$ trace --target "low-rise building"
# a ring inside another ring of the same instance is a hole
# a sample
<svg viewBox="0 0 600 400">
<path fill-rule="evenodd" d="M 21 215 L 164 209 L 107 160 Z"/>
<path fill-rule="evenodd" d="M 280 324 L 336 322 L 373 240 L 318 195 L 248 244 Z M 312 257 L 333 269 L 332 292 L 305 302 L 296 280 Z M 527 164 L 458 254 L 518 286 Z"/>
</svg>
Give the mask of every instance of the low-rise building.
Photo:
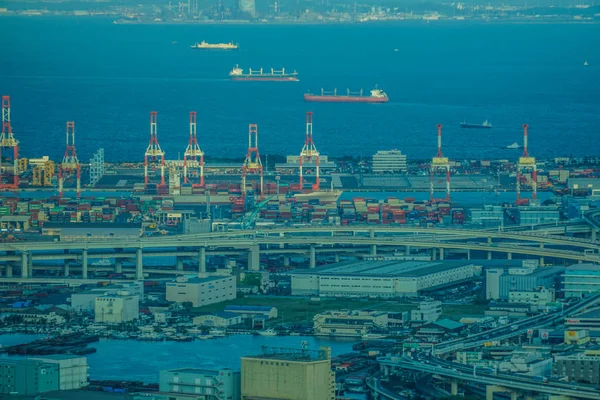
<svg viewBox="0 0 600 400">
<path fill-rule="evenodd" d="M 456 362 L 458 363 L 470 365 L 477 365 L 482 361 L 483 357 L 483 353 L 479 351 L 457 351 L 456 354 Z"/>
<path fill-rule="evenodd" d="M 48 363 L 58 365 L 59 369 L 59 390 L 72 390 L 81 388 L 87 386 L 88 382 L 88 371 L 87 358 L 73 355 L 60 354 L 56 355 L 34 358 L 31 359 L 38 360 Z"/>
<path fill-rule="evenodd" d="M 305 349 L 287 349 L 264 347 L 261 355 L 241 357 L 241 384 L 242 400 L 276 399 L 295 400 L 335 400 L 335 373 L 331 371 L 331 353 L 329 348 L 321 347 L 318 351 Z"/>
<path fill-rule="evenodd" d="M 590 342 L 590 335 L 588 330 L 584 329 L 575 329 L 571 330 L 564 330 L 564 344 L 581 345 Z"/>
<path fill-rule="evenodd" d="M 139 300 L 138 296 L 132 296 L 125 292 L 121 292 L 116 294 L 109 294 L 97 297 L 95 303 L 95 323 L 120 323 L 129 322 L 139 318 Z"/>
<path fill-rule="evenodd" d="M 585 383 L 595 385 L 600 385 L 600 352 L 591 350 L 580 353 L 563 353 L 554 357 L 553 374 L 560 377 L 565 377 L 570 381 Z"/>
<path fill-rule="evenodd" d="M 240 324 L 242 323 L 242 316 L 236 313 L 228 312 L 218 312 L 218 313 L 202 315 L 198 316 L 193 319 L 193 323 L 194 325 L 214 327 L 227 327 Z"/>
<path fill-rule="evenodd" d="M 555 301 L 555 291 L 553 288 L 549 289 L 541 287 L 536 290 L 526 291 L 513 291 L 509 292 L 509 303 L 526 303 L 535 305 L 542 306 Z"/>
<path fill-rule="evenodd" d="M 355 311 L 342 310 L 338 311 L 328 311 L 324 313 L 315 315 L 313 319 L 313 324 L 315 335 L 337 336 L 344 337 L 361 337 L 373 329 L 383 329 L 387 328 L 388 320 L 388 315 L 386 312 L 368 311 Z"/>
<path fill-rule="evenodd" d="M 566 298 L 573 297 L 583 297 L 600 291 L 600 265 L 592 264 L 575 264 L 567 268 L 564 273 L 564 290 Z"/>
<path fill-rule="evenodd" d="M 411 321 L 418 322 L 422 322 L 427 323 L 436 321 L 440 317 L 442 312 L 441 305 L 441 301 L 426 301 L 420 303 L 418 309 L 411 311 Z"/>
<path fill-rule="evenodd" d="M 531 304 L 516 303 L 512 303 L 492 302 L 488 305 L 488 309 L 484 312 L 486 316 L 507 317 L 526 317 L 531 310 Z"/>
<path fill-rule="evenodd" d="M 506 373 L 514 373 L 532 376 L 549 376 L 552 371 L 552 358 L 546 355 L 536 352 L 514 351 L 508 360 L 502 361 L 498 364 L 498 371 Z"/>
<path fill-rule="evenodd" d="M 360 298 L 369 297 L 382 298 L 415 297 L 429 290 L 440 288 L 461 282 L 469 280 L 481 273 L 481 269 L 470 262 L 458 261 L 436 261 L 428 262 L 397 260 L 362 260 L 358 261 L 346 261 L 315 268 L 303 270 L 292 271 L 292 295 L 307 296 L 340 297 L 353 297 Z"/>
<path fill-rule="evenodd" d="M 576 316 L 570 317 L 565 318 L 565 324 L 568 330 L 581 329 L 585 329 L 592 332 L 596 332 L 600 331 L 600 309 L 590 310 L 592 311 L 585 312 Z"/>
<path fill-rule="evenodd" d="M 421 326 L 415 335 L 423 337 L 441 337 L 447 334 L 452 333 L 458 333 L 464 329 L 465 325 L 459 322 L 447 319 L 443 319 Z"/>
<path fill-rule="evenodd" d="M 0 217 L 0 229 L 6 230 L 17 231 L 25 231 L 29 229 L 31 220 L 31 216 L 19 215 L 7 215 Z"/>
<path fill-rule="evenodd" d="M 264 316 L 268 318 L 268 319 L 277 318 L 278 314 L 277 308 L 270 306 L 254 306 L 234 305 L 230 305 L 225 307 L 224 311 L 234 313 L 241 315 L 243 319 L 247 319 L 256 316 Z"/>
<path fill-rule="evenodd" d="M 59 366 L 56 364 L 38 360 L 22 359 L 23 360 L 4 359 L 0 359 L 0 397 L 4 397 L 10 395 L 32 395 L 57 390 L 59 389 Z"/>
<path fill-rule="evenodd" d="M 222 302 L 235 299 L 236 297 L 236 281 L 235 277 L 229 276 L 225 277 L 219 276 L 214 276 L 201 278 L 194 276 L 183 276 L 175 279 L 175 281 L 167 283 L 166 288 L 166 300 L 179 303 L 190 302 L 195 307 L 203 306 Z"/>
<path fill-rule="evenodd" d="M 240 399 L 240 373 L 227 368 L 219 370 L 208 370 L 192 368 L 181 368 L 183 369 L 165 370 L 160 371 L 159 391 L 165 393 L 194 395 L 195 400 L 199 395 L 202 399 L 225 400 L 235 400 Z"/>
<path fill-rule="evenodd" d="M 110 294 L 116 294 L 120 292 L 126 292 L 130 295 L 136 295 L 141 301 L 144 297 L 144 290 L 143 281 L 138 282 L 118 284 L 120 285 L 113 284 L 106 286 L 92 288 L 89 290 L 71 294 L 71 305 L 74 310 L 81 312 L 92 312 L 95 306 L 96 298 L 103 295 Z"/>
</svg>

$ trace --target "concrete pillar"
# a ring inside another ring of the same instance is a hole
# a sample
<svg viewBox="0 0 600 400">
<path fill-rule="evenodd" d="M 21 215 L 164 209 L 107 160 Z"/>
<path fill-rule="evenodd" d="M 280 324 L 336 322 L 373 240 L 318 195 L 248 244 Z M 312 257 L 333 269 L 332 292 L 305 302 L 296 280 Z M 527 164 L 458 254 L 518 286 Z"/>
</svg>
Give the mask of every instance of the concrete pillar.
<svg viewBox="0 0 600 400">
<path fill-rule="evenodd" d="M 592 241 L 596 241 L 597 239 L 597 233 L 596 229 L 592 228 L 591 235 L 591 239 Z"/>
<path fill-rule="evenodd" d="M 142 248 L 137 248 L 136 251 L 136 279 L 139 280 L 143 280 L 144 276 L 143 271 L 143 253 Z"/>
<path fill-rule="evenodd" d="M 490 244 L 492 244 L 492 237 L 488 237 L 487 239 L 487 243 Z"/>
<path fill-rule="evenodd" d="M 88 279 L 88 253 L 87 249 L 83 249 L 82 252 L 82 279 Z"/>
<path fill-rule="evenodd" d="M 492 253 L 493 252 L 489 251 L 487 253 L 487 259 L 490 260 L 492 259 Z"/>
<path fill-rule="evenodd" d="M 13 276 L 13 266 L 10 262 L 8 263 L 7 264 L 5 270 L 5 277 L 8 278 L 12 278 Z"/>
<path fill-rule="evenodd" d="M 314 245 L 311 245 L 310 248 L 310 258 L 309 267 L 311 268 L 315 268 L 316 266 L 316 249 Z"/>
<path fill-rule="evenodd" d="M 471 260 L 471 250 L 469 249 L 467 249 L 467 260 Z"/>
<path fill-rule="evenodd" d="M 183 259 L 179 257 L 176 257 L 176 270 L 179 271 L 183 271 L 184 268 L 182 267 L 184 266 Z"/>
<path fill-rule="evenodd" d="M 545 261 L 544 257 L 540 257 L 540 266 L 545 266 Z"/>
<path fill-rule="evenodd" d="M 518 400 L 519 394 L 517 391 L 512 391 L 511 390 L 510 395 L 511 400 Z"/>
<path fill-rule="evenodd" d="M 337 263 L 338 263 L 340 259 L 339 258 L 339 253 L 335 253 L 334 256 L 334 262 Z"/>
<path fill-rule="evenodd" d="M 28 253 L 24 251 L 21 254 L 21 278 L 28 278 L 29 276 L 28 265 L 29 267 L 28 258 Z"/>
<path fill-rule="evenodd" d="M 374 238 L 375 236 L 375 232 L 374 230 L 370 230 L 369 232 L 370 238 Z"/>
<path fill-rule="evenodd" d="M 283 266 L 288 267 L 289 267 L 290 263 L 290 257 L 288 256 L 284 256 L 283 259 Z"/>
<path fill-rule="evenodd" d="M 376 256 L 377 254 L 377 245 L 373 244 L 370 247 L 370 255 L 372 256 Z"/>
<path fill-rule="evenodd" d="M 411 247 L 410 245 L 406 245 L 405 248 L 405 255 L 410 255 L 411 251 Z"/>
<path fill-rule="evenodd" d="M 432 248 L 431 250 L 432 254 L 431 258 L 433 261 L 436 260 L 436 252 L 437 252 L 436 248 Z"/>
<path fill-rule="evenodd" d="M 64 260 L 64 276 L 67 277 L 70 275 L 70 260 Z"/>
<path fill-rule="evenodd" d="M 249 247 L 248 262 L 248 270 L 255 271 L 261 270 L 260 269 L 260 249 L 259 245 L 253 245 Z"/>
<path fill-rule="evenodd" d="M 456 379 L 452 379 L 451 382 L 451 392 L 452 396 L 457 396 L 458 394 L 458 382 Z"/>
<path fill-rule="evenodd" d="M 201 274 L 205 274 L 206 272 L 206 262 L 205 247 L 201 247 L 199 248 L 198 259 L 198 265 L 199 273 Z"/>
<path fill-rule="evenodd" d="M 512 260 L 512 253 L 508 252 L 510 253 L 507 253 L 507 258 L 508 260 Z"/>
<path fill-rule="evenodd" d="M 444 250 L 443 248 L 439 248 L 439 258 L 440 260 L 444 260 Z"/>
</svg>

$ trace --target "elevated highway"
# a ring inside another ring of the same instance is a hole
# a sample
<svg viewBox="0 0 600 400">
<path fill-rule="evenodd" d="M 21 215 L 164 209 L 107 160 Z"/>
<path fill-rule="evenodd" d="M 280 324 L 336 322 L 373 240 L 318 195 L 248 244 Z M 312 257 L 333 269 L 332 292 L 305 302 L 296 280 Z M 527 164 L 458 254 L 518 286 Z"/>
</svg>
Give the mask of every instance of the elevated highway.
<svg viewBox="0 0 600 400">
<path fill-rule="evenodd" d="M 117 261 L 116 272 L 120 272 L 123 261 L 135 265 L 136 278 L 142 279 L 144 275 L 143 257 L 177 256 L 178 264 L 175 271 L 183 271 L 183 260 L 192 260 L 198 263 L 198 271 L 206 271 L 206 255 L 231 255 L 248 254 L 248 267 L 252 270 L 260 269 L 260 254 L 307 254 L 311 268 L 316 265 L 316 253 L 330 253 L 347 252 L 351 250 L 377 256 L 378 247 L 391 250 L 401 249 L 409 252 L 413 249 L 430 250 L 433 258 L 443 259 L 446 250 L 478 251 L 486 252 L 489 260 L 493 253 L 502 253 L 509 259 L 514 254 L 539 257 L 542 263 L 545 257 L 578 262 L 600 263 L 599 241 L 526 232 L 497 232 L 457 229 L 402 227 L 390 227 L 355 226 L 349 227 L 312 227 L 267 229 L 248 231 L 216 232 L 203 234 L 139 238 L 117 238 L 98 240 L 86 240 L 79 238 L 69 241 L 0 243 L 0 264 L 6 267 L 5 277 L 12 277 L 12 267 L 20 268 L 22 278 L 30 277 L 35 261 L 64 260 L 66 265 L 72 264 L 82 271 L 82 277 L 86 279 L 91 267 L 87 260 L 91 258 L 113 258 Z"/>
</svg>

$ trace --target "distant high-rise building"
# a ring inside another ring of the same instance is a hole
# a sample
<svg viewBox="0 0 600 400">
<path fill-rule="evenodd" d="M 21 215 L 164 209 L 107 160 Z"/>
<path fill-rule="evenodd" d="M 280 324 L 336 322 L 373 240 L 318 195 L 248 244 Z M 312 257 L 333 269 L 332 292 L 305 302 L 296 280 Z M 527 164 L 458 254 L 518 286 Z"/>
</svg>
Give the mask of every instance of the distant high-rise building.
<svg viewBox="0 0 600 400">
<path fill-rule="evenodd" d="M 248 13 L 251 17 L 255 17 L 256 13 L 255 0 L 239 0 L 239 7 L 242 12 L 244 12 Z"/>
</svg>

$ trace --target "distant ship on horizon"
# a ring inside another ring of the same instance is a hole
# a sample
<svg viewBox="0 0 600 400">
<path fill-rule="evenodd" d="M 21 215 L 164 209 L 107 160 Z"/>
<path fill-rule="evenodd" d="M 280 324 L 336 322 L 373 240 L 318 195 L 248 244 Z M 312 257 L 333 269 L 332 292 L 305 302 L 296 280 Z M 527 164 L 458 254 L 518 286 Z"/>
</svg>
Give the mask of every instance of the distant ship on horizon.
<svg viewBox="0 0 600 400">
<path fill-rule="evenodd" d="M 192 49 L 207 50 L 238 50 L 239 46 L 238 45 L 233 43 L 234 42 L 224 43 L 220 43 L 212 44 L 205 42 L 207 41 L 202 41 L 191 46 Z"/>
<path fill-rule="evenodd" d="M 501 149 L 505 149 L 509 150 L 516 149 L 520 149 L 524 147 L 520 145 L 516 142 L 515 142 L 510 145 L 506 146 L 502 146 Z"/>
<path fill-rule="evenodd" d="M 471 124 L 464 121 L 460 124 L 461 128 L 470 129 L 490 129 L 492 128 L 492 124 L 486 119 L 482 124 Z"/>
<path fill-rule="evenodd" d="M 248 73 L 244 73 L 243 69 L 236 65 L 229 74 L 231 80 L 236 81 L 298 81 L 298 74 L 295 70 L 290 73 L 285 71 L 285 67 L 278 71 L 271 68 L 269 72 L 265 72 L 262 67 L 258 71 L 250 69 Z"/>
<path fill-rule="evenodd" d="M 304 100 L 308 102 L 350 102 L 373 103 L 385 103 L 389 101 L 387 94 L 383 91 L 377 88 L 370 91 L 370 96 L 364 96 L 362 88 L 359 92 L 352 93 L 348 88 L 346 96 L 337 94 L 337 89 L 328 93 L 321 89 L 321 94 L 317 95 L 309 93 L 304 94 Z"/>
</svg>

